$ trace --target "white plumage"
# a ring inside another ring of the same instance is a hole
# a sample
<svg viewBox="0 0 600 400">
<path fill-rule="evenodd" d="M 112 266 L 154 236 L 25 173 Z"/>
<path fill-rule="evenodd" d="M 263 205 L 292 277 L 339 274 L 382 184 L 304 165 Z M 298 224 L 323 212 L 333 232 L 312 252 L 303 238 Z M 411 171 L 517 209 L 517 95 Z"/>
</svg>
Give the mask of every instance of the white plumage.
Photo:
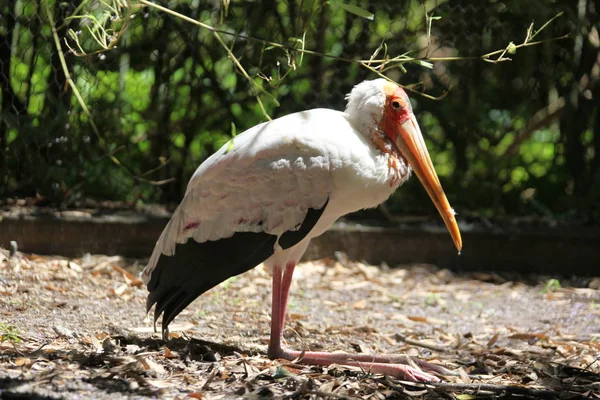
<svg viewBox="0 0 600 400">
<path fill-rule="evenodd" d="M 300 359 L 303 363 L 326 365 L 333 363 L 360 366 L 373 372 L 390 374 L 410 380 L 431 381 L 438 378 L 400 363 L 396 357 L 286 350 L 282 344 L 282 338 L 288 294 L 294 269 L 312 238 L 322 234 L 339 217 L 361 209 L 374 207 L 383 202 L 408 178 L 412 169 L 423 184 L 450 231 L 457 249 L 461 250 L 462 242 L 455 218 L 437 177 L 406 93 L 399 87 L 382 79 L 357 84 L 347 98 L 348 104 L 345 112 L 317 109 L 292 114 L 255 126 L 236 137 L 199 166 L 190 181 L 184 198 L 159 238 L 142 276 L 149 290 L 147 309 L 155 305 L 155 322 L 161 314 L 163 338 L 168 340 L 168 324 L 196 297 L 228 278 L 245 272 L 262 262 L 273 272 L 272 322 L 268 354 L 270 358 Z M 413 360 L 431 371 L 440 373 L 439 367 Z"/>
<path fill-rule="evenodd" d="M 339 217 L 364 208 L 374 207 L 386 200 L 409 175 L 409 167 L 401 161 L 399 172 L 389 168 L 390 155 L 379 151 L 369 136 L 376 131 L 385 97 L 381 88 L 387 81 L 380 79 L 359 84 L 349 96 L 347 112 L 319 109 L 295 113 L 256 126 L 233 138 L 233 145 L 227 144 L 201 164 L 190 180 L 183 200 L 160 237 L 143 275 L 143 280 L 147 283 L 160 255 L 174 255 L 176 243 L 184 243 L 190 238 L 200 243 L 230 237 L 236 232 L 265 232 L 278 236 L 287 231 L 297 229 L 304 219 L 309 208 L 320 209 L 329 198 L 328 207 L 318 224 L 308 236 L 306 242 L 328 229 Z M 277 253 L 265 263 L 269 266 L 277 259 L 286 257 Z M 296 247 L 307 247 L 304 241 Z M 297 249 L 289 249 L 285 252 L 295 253 Z M 367 112 L 355 113 L 363 107 Z M 390 179 L 400 177 L 390 185 Z"/>
</svg>

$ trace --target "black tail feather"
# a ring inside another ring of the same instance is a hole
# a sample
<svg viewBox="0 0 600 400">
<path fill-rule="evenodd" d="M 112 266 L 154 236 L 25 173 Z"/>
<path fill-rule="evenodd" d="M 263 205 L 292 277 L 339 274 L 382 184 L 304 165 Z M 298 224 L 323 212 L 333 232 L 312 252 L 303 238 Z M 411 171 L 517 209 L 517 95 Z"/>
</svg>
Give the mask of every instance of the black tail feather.
<svg viewBox="0 0 600 400">
<path fill-rule="evenodd" d="M 179 313 L 201 294 L 229 278 L 248 271 L 267 259 L 274 253 L 274 247 L 277 241 L 277 236 L 261 232 L 236 232 L 233 237 L 199 243 L 190 238 L 186 243 L 176 245 L 175 254 L 171 256 L 161 255 L 148 283 L 149 293 L 146 306 L 148 312 L 155 303 L 154 325 L 162 313 L 162 333 L 165 340 L 168 336 L 168 326 Z M 324 211 L 327 202 L 320 210 L 309 209 L 306 217 L 298 230 L 286 232 L 280 238 L 282 248 L 289 248 L 301 241 L 312 229 Z"/>
</svg>

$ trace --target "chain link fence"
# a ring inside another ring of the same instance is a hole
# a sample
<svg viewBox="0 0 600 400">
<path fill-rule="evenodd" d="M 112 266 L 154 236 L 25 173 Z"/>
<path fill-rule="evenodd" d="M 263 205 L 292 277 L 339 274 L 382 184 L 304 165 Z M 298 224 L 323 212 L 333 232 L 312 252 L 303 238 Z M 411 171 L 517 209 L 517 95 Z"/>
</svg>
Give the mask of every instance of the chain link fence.
<svg viewBox="0 0 600 400">
<path fill-rule="evenodd" d="M 378 58 L 407 54 L 411 57 L 465 57 L 457 61 L 434 61 L 431 68 L 420 62 L 409 62 L 384 73 L 412 89 L 415 109 L 443 184 L 455 208 L 486 215 L 525 214 L 588 216 L 599 212 L 600 184 L 600 118 L 599 5 L 593 0 L 416 1 L 372 2 L 289 1 L 241 2 L 192 0 L 155 2 L 161 6 L 218 29 L 220 34 L 140 2 L 104 1 L 7 0 L 0 5 L 0 202 L 26 198 L 28 203 L 80 206 L 93 200 L 119 200 L 129 204 L 178 202 L 192 173 L 201 162 L 234 135 L 266 119 L 313 107 L 344 108 L 344 97 L 359 80 L 377 78 L 375 73 L 347 59 L 368 60 L 379 47 Z M 391 212 L 428 212 L 425 192 L 413 181 L 389 203 Z M 515 48 L 523 42 L 533 21 L 532 34 L 559 13 L 563 13 L 531 40 L 540 44 Z M 325 58 L 293 50 L 304 49 L 330 55 Z M 251 38 L 265 39 L 285 47 L 280 47 Z M 512 61 L 493 63 L 501 57 L 510 57 Z M 434 101 L 415 92 L 442 98 Z M 235 66 L 234 57 L 248 76 Z"/>
</svg>

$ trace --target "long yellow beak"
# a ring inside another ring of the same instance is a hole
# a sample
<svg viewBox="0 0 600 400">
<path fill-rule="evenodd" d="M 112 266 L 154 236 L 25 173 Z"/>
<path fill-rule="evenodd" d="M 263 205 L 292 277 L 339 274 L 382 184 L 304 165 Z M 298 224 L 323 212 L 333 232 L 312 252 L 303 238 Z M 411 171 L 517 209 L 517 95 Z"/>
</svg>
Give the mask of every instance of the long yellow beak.
<svg viewBox="0 0 600 400">
<path fill-rule="evenodd" d="M 431 160 L 418 124 L 413 114 L 409 119 L 402 123 L 399 127 L 399 131 L 396 140 L 396 144 L 398 148 L 407 160 L 430 197 L 444 221 L 458 251 L 460 252 L 462 248 L 462 240 L 458 225 L 455 218 L 455 212 L 450 205 L 444 192 Z"/>
</svg>

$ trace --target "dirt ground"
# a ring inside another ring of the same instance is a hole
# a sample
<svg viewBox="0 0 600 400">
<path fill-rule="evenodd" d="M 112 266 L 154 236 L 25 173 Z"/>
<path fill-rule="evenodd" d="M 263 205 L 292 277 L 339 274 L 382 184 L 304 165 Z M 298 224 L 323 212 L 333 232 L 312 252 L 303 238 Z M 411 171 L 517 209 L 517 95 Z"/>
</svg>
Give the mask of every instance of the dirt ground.
<svg viewBox="0 0 600 400">
<path fill-rule="evenodd" d="M 137 277 L 143 262 L 91 254 L 79 259 L 19 254 L 10 258 L 8 251 L 0 249 L 0 399 L 124 399 L 171 398 L 179 399 L 264 398 L 451 398 L 463 400 L 479 398 L 600 398 L 600 278 L 559 280 L 538 276 L 499 276 L 492 273 L 459 274 L 426 265 L 410 265 L 397 268 L 377 267 L 350 260 L 340 253 L 331 259 L 302 263 L 296 270 L 290 298 L 285 337 L 288 346 L 294 349 L 407 354 L 444 366 L 456 374 L 445 376 L 441 384 L 413 384 L 371 373 L 366 369 L 338 366 L 314 367 L 266 358 L 270 316 L 270 275 L 261 267 L 226 282 L 200 297 L 171 324 L 171 339 L 165 344 L 153 330 L 151 319 L 145 315 L 146 290 Z"/>
</svg>

